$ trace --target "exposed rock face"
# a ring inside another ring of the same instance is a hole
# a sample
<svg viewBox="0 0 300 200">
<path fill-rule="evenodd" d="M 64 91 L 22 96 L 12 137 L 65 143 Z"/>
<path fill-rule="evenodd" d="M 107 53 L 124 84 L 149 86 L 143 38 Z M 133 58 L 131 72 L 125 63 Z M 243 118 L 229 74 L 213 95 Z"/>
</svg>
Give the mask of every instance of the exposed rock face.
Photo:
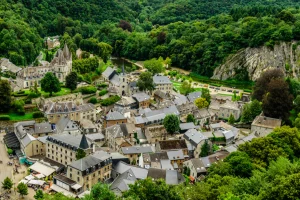
<svg viewBox="0 0 300 200">
<path fill-rule="evenodd" d="M 280 68 L 284 71 L 287 76 L 294 77 L 299 77 L 300 63 L 300 46 L 298 46 L 297 41 L 291 42 L 282 42 L 274 46 L 274 48 L 269 48 L 265 46 L 258 48 L 248 48 L 241 50 L 235 54 L 227 58 L 224 64 L 218 67 L 214 70 L 214 74 L 211 78 L 216 79 L 225 80 L 229 78 L 234 78 L 242 73 L 249 75 L 249 79 L 254 81 L 258 78 L 262 72 L 274 67 Z"/>
</svg>

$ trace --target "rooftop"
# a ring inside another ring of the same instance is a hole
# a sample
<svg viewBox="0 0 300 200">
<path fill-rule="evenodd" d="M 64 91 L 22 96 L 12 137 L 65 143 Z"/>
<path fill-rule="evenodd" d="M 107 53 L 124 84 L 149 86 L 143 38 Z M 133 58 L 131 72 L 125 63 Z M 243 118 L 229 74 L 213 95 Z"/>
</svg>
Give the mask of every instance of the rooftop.
<svg viewBox="0 0 300 200">
<path fill-rule="evenodd" d="M 163 76 L 155 75 L 154 77 L 153 75 L 153 80 L 154 84 L 172 84 L 172 83 L 167 76 Z"/>
<path fill-rule="evenodd" d="M 263 116 L 260 115 L 256 117 L 252 123 L 252 126 L 258 126 L 267 128 L 271 128 L 272 129 L 276 127 L 280 127 L 281 125 L 282 120 L 281 119 L 277 119 Z"/>
<path fill-rule="evenodd" d="M 154 151 L 151 146 L 134 146 L 130 147 L 123 147 L 121 148 L 124 155 L 129 154 L 134 154 L 149 153 L 153 153 Z"/>
<path fill-rule="evenodd" d="M 203 92 L 198 91 L 197 92 L 193 92 L 188 94 L 187 97 L 190 102 L 194 102 L 196 99 L 201 97 L 202 93 Z"/>
<path fill-rule="evenodd" d="M 184 134 L 184 138 L 189 141 L 195 146 L 197 146 L 201 141 L 209 139 L 201 133 L 195 129 L 191 129 L 189 130 L 185 133 Z"/>
<path fill-rule="evenodd" d="M 106 120 L 119 120 L 126 119 L 120 112 L 114 111 L 110 111 L 106 116 Z"/>
<path fill-rule="evenodd" d="M 150 99 L 150 96 L 148 94 L 141 92 L 142 93 L 137 93 L 132 95 L 132 97 L 136 99 L 138 102 L 142 102 Z"/>
<path fill-rule="evenodd" d="M 54 135 L 48 136 L 47 140 L 50 141 L 56 140 L 62 143 L 63 144 L 61 145 L 66 144 L 73 146 L 77 148 L 80 148 L 80 145 L 83 135 L 79 135 L 75 136 L 68 134 L 56 134 Z M 89 145 L 91 143 L 87 141 Z"/>
<path fill-rule="evenodd" d="M 166 150 L 183 149 L 187 149 L 187 147 L 186 143 L 184 139 L 180 140 L 170 140 L 158 141 L 159 146 L 160 144 L 160 149 L 162 150 Z"/>
</svg>

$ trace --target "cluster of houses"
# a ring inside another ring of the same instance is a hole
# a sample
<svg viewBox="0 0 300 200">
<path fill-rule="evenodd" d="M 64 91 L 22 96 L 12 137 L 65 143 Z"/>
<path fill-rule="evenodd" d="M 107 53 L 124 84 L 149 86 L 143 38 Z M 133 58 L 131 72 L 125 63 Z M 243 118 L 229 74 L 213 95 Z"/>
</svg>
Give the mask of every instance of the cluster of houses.
<svg viewBox="0 0 300 200">
<path fill-rule="evenodd" d="M 138 180 L 149 178 L 154 179 L 164 179 L 167 184 L 179 184 L 185 181 L 183 174 L 186 168 L 190 169 L 188 175 L 192 181 L 197 181 L 207 174 L 207 169 L 213 164 L 221 161 L 232 152 L 237 151 L 238 146 L 257 137 L 264 137 L 281 124 L 281 120 L 269 118 L 262 115 L 256 117 L 251 126 L 251 135 L 244 136 L 241 130 L 220 120 L 228 118 L 232 114 L 236 119 L 240 118 L 242 106 L 250 100 L 246 96 L 240 101 L 233 101 L 229 97 L 217 95 L 212 96 L 212 102 L 208 108 L 199 109 L 193 102 L 201 96 L 201 92 L 192 92 L 185 96 L 174 91 L 172 83 L 168 76 L 158 75 L 152 76 L 156 88 L 151 92 L 139 91 L 137 85 L 138 73 L 126 74 L 124 70 L 119 75 L 115 69 L 109 67 L 103 72 L 101 81 L 108 82 L 109 95 L 118 95 L 122 98 L 109 108 L 103 108 L 101 114 L 92 104 L 84 103 L 81 93 L 43 99 L 39 98 L 36 103 L 48 120 L 44 122 L 27 121 L 15 123 L 13 131 L 7 133 L 4 138 L 7 147 L 14 150 L 21 162 L 33 163 L 29 168 L 43 177 L 49 177 L 53 182 L 50 189 L 75 197 L 80 197 L 89 192 L 92 186 L 98 182 L 110 183 L 110 189 L 118 195 L 129 189 L 129 185 Z M 21 88 L 30 87 L 32 79 L 41 79 L 35 73 L 40 70 L 44 73 L 52 70 L 58 78 L 64 79 L 71 69 L 71 56 L 66 45 L 63 51 L 59 51 L 50 65 L 44 68 L 37 68 L 33 70 L 26 68 L 18 72 L 17 80 Z M 163 124 L 164 118 L 170 114 L 176 115 L 180 120 L 180 129 L 177 133 L 169 134 Z M 201 156 L 201 151 L 204 144 L 209 146 L 210 155 Z M 193 114 L 195 122 L 186 122 L 188 114 Z M 219 150 L 213 151 L 213 146 L 218 146 Z"/>
</svg>

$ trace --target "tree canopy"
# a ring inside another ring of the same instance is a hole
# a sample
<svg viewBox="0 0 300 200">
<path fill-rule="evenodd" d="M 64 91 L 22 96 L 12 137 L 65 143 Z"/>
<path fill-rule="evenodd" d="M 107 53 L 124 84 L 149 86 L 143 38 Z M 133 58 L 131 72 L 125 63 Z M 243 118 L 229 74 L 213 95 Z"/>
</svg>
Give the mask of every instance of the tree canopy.
<svg viewBox="0 0 300 200">
<path fill-rule="evenodd" d="M 46 92 L 49 92 L 50 94 L 51 97 L 53 92 L 58 92 L 62 89 L 61 88 L 58 78 L 51 72 L 47 72 L 44 77 L 41 81 L 41 89 Z"/>
<path fill-rule="evenodd" d="M 180 122 L 178 116 L 175 115 L 175 114 L 172 114 L 168 115 L 164 118 L 163 123 L 164 126 L 168 133 L 173 134 L 179 131 L 180 127 L 179 128 Z"/>
</svg>

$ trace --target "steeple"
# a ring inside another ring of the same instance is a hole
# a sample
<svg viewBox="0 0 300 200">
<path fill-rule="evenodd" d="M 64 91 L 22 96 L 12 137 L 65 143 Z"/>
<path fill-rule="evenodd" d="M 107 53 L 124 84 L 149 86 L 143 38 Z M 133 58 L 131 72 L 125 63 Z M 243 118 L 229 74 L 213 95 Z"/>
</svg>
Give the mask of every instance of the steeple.
<svg viewBox="0 0 300 200">
<path fill-rule="evenodd" d="M 67 45 L 67 43 L 65 43 L 63 50 L 63 54 L 66 60 L 70 60 L 70 53 L 69 49 Z"/>
<path fill-rule="evenodd" d="M 89 148 L 88 142 L 86 137 L 84 133 L 81 139 L 81 141 L 79 147 L 80 148 L 84 150 Z"/>
</svg>

